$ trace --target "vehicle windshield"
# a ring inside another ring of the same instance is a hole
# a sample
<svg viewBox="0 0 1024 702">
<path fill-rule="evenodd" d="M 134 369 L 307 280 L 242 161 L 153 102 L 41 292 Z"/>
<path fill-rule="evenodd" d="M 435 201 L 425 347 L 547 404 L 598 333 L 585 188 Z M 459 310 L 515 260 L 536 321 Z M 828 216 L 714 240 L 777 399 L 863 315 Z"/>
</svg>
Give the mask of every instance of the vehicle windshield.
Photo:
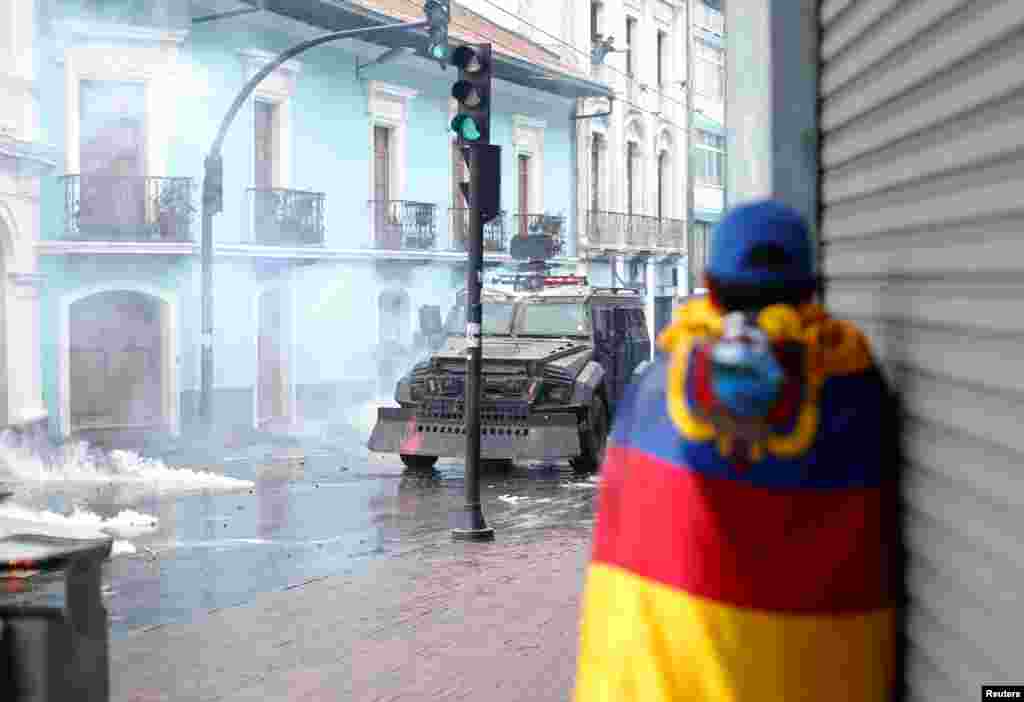
<svg viewBox="0 0 1024 702">
<path fill-rule="evenodd" d="M 523 305 L 517 325 L 517 334 L 524 336 L 543 336 L 547 337 L 574 336 L 582 336 L 587 334 L 587 323 L 585 307 L 582 303 L 576 302 L 566 303 L 540 303 Z"/>
<path fill-rule="evenodd" d="M 482 310 L 482 335 L 510 335 L 514 306 L 512 302 L 484 302 Z M 465 306 L 457 305 L 450 314 L 446 326 L 447 335 L 456 336 L 466 335 L 466 319 Z"/>
</svg>

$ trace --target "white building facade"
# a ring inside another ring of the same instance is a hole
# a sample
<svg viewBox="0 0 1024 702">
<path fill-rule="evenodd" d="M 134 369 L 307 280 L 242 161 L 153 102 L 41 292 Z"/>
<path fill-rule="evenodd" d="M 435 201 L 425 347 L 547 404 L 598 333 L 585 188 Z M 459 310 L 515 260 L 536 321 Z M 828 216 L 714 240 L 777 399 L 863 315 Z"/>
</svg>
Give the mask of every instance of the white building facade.
<svg viewBox="0 0 1024 702">
<path fill-rule="evenodd" d="M 719 218 L 724 205 L 725 85 L 724 22 L 719 3 L 708 0 L 590 0 L 577 4 L 573 41 L 596 49 L 591 79 L 608 84 L 616 96 L 612 104 L 600 99 L 579 101 L 576 135 L 577 169 L 576 198 L 580 267 L 596 285 L 641 287 L 648 300 L 648 322 L 653 334 L 669 320 L 673 301 L 700 281 L 709 229 Z M 687 139 L 688 105 L 693 128 L 691 141 Z M 688 63 L 692 63 L 693 78 L 688 85 Z M 692 169 L 687 168 L 687 152 L 692 159 Z M 688 268 L 690 246 L 695 253 Z M 688 38 L 693 54 L 688 59 Z M 692 187 L 692 204 L 687 198 Z"/>
<path fill-rule="evenodd" d="M 40 137 L 38 104 L 34 89 L 36 72 L 33 39 L 35 5 L 30 1 L 0 3 L 0 106 L 0 425 L 26 426 L 45 420 L 47 415 L 42 396 L 39 356 L 39 307 L 37 262 L 35 246 L 39 238 L 39 197 L 40 179 L 51 172 L 56 163 Z"/>
</svg>

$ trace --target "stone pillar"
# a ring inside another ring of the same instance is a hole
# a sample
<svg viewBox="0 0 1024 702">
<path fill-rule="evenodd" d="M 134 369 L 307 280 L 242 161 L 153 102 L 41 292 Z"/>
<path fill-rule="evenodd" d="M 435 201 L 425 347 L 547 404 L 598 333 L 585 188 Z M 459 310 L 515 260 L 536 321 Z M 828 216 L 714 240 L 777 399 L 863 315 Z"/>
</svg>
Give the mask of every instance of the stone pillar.
<svg viewBox="0 0 1024 702">
<path fill-rule="evenodd" d="M 775 197 L 802 212 L 813 227 L 817 210 L 817 155 L 815 138 L 817 126 L 817 53 L 816 2 L 812 0 L 748 0 L 748 2 L 725 2 L 726 64 L 727 165 L 727 205 L 732 205 L 763 197 Z"/>
</svg>

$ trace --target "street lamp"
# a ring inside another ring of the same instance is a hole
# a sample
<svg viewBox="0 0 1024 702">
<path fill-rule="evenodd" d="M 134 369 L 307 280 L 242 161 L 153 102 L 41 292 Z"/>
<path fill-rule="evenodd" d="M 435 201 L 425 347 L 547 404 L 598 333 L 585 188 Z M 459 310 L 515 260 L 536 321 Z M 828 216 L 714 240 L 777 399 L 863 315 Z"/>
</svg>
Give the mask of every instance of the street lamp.
<svg viewBox="0 0 1024 702">
<path fill-rule="evenodd" d="M 421 21 L 389 24 L 333 32 L 301 43 L 283 52 L 269 62 L 248 81 L 233 101 L 220 125 L 208 155 L 204 161 L 204 176 L 202 194 L 202 238 L 201 247 L 202 269 L 201 389 L 199 413 L 203 428 L 208 431 L 212 428 L 213 341 L 213 302 L 212 289 L 213 235 L 212 228 L 213 216 L 223 210 L 223 171 L 222 148 L 227 131 L 240 109 L 262 80 L 290 59 L 314 47 L 341 39 L 353 38 L 381 31 L 427 28 L 432 39 L 442 34 L 447 37 L 447 1 L 427 0 L 424 7 L 427 19 Z M 431 20 L 444 21 L 443 33 Z M 445 12 L 439 12 L 436 6 L 440 6 Z"/>
</svg>

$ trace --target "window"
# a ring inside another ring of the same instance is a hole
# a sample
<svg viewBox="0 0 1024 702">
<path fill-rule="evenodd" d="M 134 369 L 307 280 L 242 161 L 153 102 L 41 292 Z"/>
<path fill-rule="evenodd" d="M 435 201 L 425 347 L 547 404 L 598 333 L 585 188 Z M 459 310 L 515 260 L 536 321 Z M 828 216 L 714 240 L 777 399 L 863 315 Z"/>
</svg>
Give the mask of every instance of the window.
<svg viewBox="0 0 1024 702">
<path fill-rule="evenodd" d="M 724 169 L 725 148 L 724 137 L 702 130 L 696 130 L 697 137 L 692 156 L 694 160 L 694 176 L 696 184 L 717 187 L 724 187 L 723 177 Z"/>
<path fill-rule="evenodd" d="M 600 157 L 603 139 L 601 135 L 595 134 L 592 139 L 591 154 L 591 211 L 600 211 L 600 201 L 601 183 L 600 178 L 601 168 Z"/>
<path fill-rule="evenodd" d="M 261 190 L 268 190 L 273 187 L 274 157 L 274 118 L 275 106 L 268 102 L 257 100 L 254 104 L 254 186 Z"/>
<path fill-rule="evenodd" d="M 495 302 L 485 302 L 482 306 L 482 312 L 481 333 L 485 335 L 509 335 L 514 311 L 513 303 Z M 466 309 L 464 305 L 458 305 L 450 311 L 446 326 L 446 333 L 451 336 L 458 336 L 466 334 Z"/>
<path fill-rule="evenodd" d="M 666 174 L 667 153 L 663 151 L 659 153 L 657 163 L 657 217 L 660 219 L 665 216 Z"/>
<path fill-rule="evenodd" d="M 696 285 L 703 286 L 703 278 L 708 251 L 708 243 L 711 230 L 711 225 L 706 222 L 697 221 L 692 224 L 691 231 L 693 239 L 693 259 L 690 263 L 690 270 Z"/>
<path fill-rule="evenodd" d="M 145 87 L 142 83 L 82 80 L 80 84 L 80 180 L 79 227 L 103 238 L 139 232 L 145 225 L 146 211 L 145 110 Z"/>
<path fill-rule="evenodd" d="M 374 199 L 379 202 L 390 200 L 390 173 L 391 159 L 390 146 L 391 136 L 390 131 L 387 127 L 374 126 Z"/>
<path fill-rule="evenodd" d="M 664 32 L 658 31 L 656 40 L 657 62 L 657 82 L 660 87 L 666 84 L 664 68 L 667 58 L 665 54 L 666 36 Z"/>
<path fill-rule="evenodd" d="M 718 100 L 724 99 L 724 57 L 722 49 L 700 39 L 696 39 L 694 43 L 694 51 L 695 91 L 707 97 Z"/>
<path fill-rule="evenodd" d="M 637 185 L 636 180 L 638 155 L 636 142 L 629 141 L 627 145 L 626 166 L 626 194 L 627 214 L 633 215 L 637 189 Z"/>
<path fill-rule="evenodd" d="M 720 3 L 713 3 L 706 0 L 702 0 L 694 3 L 694 24 L 699 27 L 706 30 L 719 35 L 724 35 L 724 19 L 720 7 Z"/>
<path fill-rule="evenodd" d="M 392 160 L 391 147 L 392 135 L 388 127 L 374 126 L 373 133 L 373 204 L 374 228 L 376 243 L 379 248 L 394 249 L 401 249 L 401 231 L 399 225 L 400 211 L 394 208 L 390 201 L 392 197 L 392 183 L 391 172 Z"/>
<path fill-rule="evenodd" d="M 590 8 L 590 28 L 592 41 L 597 42 L 600 35 L 600 23 L 599 25 L 601 4 L 598 2 L 592 2 Z"/>
<path fill-rule="evenodd" d="M 536 303 L 523 305 L 517 325 L 519 334 L 525 336 L 578 336 L 587 334 L 586 313 L 583 303 Z"/>
<path fill-rule="evenodd" d="M 634 64 L 633 41 L 636 19 L 627 17 L 626 22 L 626 51 L 626 74 L 630 76 L 634 76 Z"/>
</svg>

